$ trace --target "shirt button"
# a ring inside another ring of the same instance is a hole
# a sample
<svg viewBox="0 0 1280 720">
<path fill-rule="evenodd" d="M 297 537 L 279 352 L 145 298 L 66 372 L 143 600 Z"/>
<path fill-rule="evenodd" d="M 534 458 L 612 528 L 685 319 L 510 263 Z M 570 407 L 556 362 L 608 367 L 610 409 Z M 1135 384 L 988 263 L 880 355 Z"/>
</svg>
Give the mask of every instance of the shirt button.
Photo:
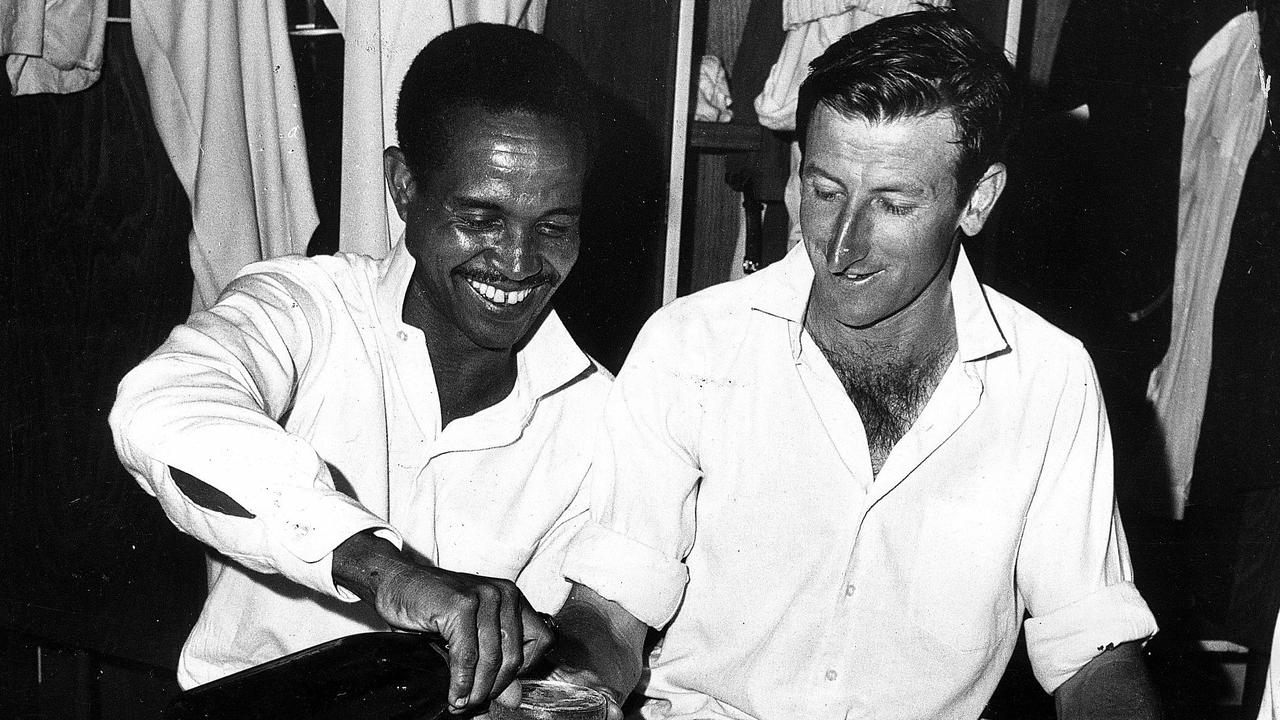
<svg viewBox="0 0 1280 720">
<path fill-rule="evenodd" d="M 834 681 L 838 678 L 838 673 L 833 669 L 828 669 L 825 674 L 826 680 L 830 681 Z"/>
<path fill-rule="evenodd" d="M 403 330 L 397 331 L 397 337 L 400 341 L 404 342 L 408 340 L 408 334 Z"/>
<path fill-rule="evenodd" d="M 848 584 L 845 589 L 845 596 L 849 597 L 853 596 L 855 592 L 855 586 L 852 584 Z"/>
</svg>

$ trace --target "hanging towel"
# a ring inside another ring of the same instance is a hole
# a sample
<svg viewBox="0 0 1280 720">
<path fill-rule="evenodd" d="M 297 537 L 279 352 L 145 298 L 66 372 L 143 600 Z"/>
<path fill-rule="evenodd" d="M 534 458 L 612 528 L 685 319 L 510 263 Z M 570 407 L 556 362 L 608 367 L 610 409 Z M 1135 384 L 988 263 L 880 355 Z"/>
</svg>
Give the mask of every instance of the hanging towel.
<svg viewBox="0 0 1280 720">
<path fill-rule="evenodd" d="M 1214 307 L 1247 166 L 1263 130 L 1266 111 L 1266 81 L 1259 51 L 1260 31 L 1256 12 L 1247 12 L 1233 18 L 1200 51 L 1191 64 L 1187 98 L 1180 179 L 1178 237 L 1172 303 L 1172 329 L 1168 352 L 1150 377 L 1146 396 L 1154 405 L 1165 448 L 1165 458 L 1170 479 L 1170 498 L 1173 517 L 1181 520 L 1186 505 L 1204 410 L 1211 363 Z"/>
<path fill-rule="evenodd" d="M 0 0 L 0 56 L 5 56 L 6 69 L 13 95 L 41 93 L 71 93 L 86 89 L 97 81 L 101 73 L 107 13 L 107 0 Z"/>
<path fill-rule="evenodd" d="M 318 222 L 312 194 L 298 94 L 283 0 L 212 2 L 205 0 L 132 0 L 132 34 L 159 134 L 190 200 L 193 228 L 188 243 L 194 280 L 193 309 L 210 306 L 239 269 L 252 261 L 293 253 L 304 253 Z"/>
<path fill-rule="evenodd" d="M 384 148 L 396 144 L 395 109 L 401 82 L 415 56 L 434 37 L 455 27 L 480 22 L 507 24 L 541 32 L 545 13 L 545 0 L 356 0 L 325 0 L 345 39 L 344 63 L 342 177 L 339 228 L 339 246 L 342 251 L 360 253 L 379 258 L 385 256 L 404 227 L 384 186 L 382 155 Z M 384 228 L 384 233 L 370 232 L 370 228 Z"/>
</svg>

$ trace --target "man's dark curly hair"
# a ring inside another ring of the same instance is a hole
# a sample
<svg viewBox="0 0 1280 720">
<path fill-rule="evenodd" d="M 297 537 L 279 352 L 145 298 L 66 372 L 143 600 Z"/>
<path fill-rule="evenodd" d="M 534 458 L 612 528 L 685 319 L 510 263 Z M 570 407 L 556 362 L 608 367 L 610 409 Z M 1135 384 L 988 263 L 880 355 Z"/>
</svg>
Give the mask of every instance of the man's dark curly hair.
<svg viewBox="0 0 1280 720">
<path fill-rule="evenodd" d="M 961 151 L 955 174 L 963 195 L 971 191 L 991 164 L 1001 159 L 1017 113 L 1013 69 L 1000 49 L 979 38 L 975 30 L 952 11 L 934 9 L 888 17 L 845 35 L 810 64 L 810 73 L 800 87 L 796 118 L 797 136 L 803 150 L 808 126 L 819 103 L 845 116 L 879 122 L 944 113 L 953 118 Z"/>
<path fill-rule="evenodd" d="M 465 111 L 477 109 L 492 113 L 524 112 L 557 120 L 571 137 L 579 136 L 588 166 L 595 155 L 598 129 L 589 83 L 579 64 L 552 41 L 534 32 L 498 24 L 474 24 L 453 29 L 434 38 L 415 58 L 404 78 L 397 103 L 396 128 L 398 143 L 415 178 L 425 178 L 447 158 L 457 133 L 456 120 Z"/>
</svg>

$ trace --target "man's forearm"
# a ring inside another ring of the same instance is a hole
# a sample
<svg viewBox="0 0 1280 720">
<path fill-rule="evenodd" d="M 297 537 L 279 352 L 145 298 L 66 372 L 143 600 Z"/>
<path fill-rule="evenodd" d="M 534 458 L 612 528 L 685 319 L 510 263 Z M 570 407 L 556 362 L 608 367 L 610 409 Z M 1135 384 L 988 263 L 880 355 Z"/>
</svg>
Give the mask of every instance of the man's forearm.
<svg viewBox="0 0 1280 720">
<path fill-rule="evenodd" d="M 332 572 L 335 583 L 352 592 L 368 603 L 374 604 L 377 591 L 387 580 L 408 568 L 409 564 L 393 544 L 368 531 L 351 536 L 333 551 L 333 565 Z"/>
<path fill-rule="evenodd" d="M 1097 656 L 1057 689 L 1055 696 L 1058 719 L 1065 720 L 1160 720 L 1162 714 L 1158 698 L 1152 685 L 1142 656 L 1140 642 L 1130 642 L 1105 651 Z"/>
<path fill-rule="evenodd" d="M 559 630 L 558 642 L 548 658 L 562 666 L 560 675 L 565 676 L 564 670 L 579 670 L 594 676 L 598 683 L 612 691 L 617 701 L 621 704 L 634 688 L 640 678 L 643 644 L 648 628 L 624 609 L 584 586 L 576 585 L 555 619 Z"/>
</svg>

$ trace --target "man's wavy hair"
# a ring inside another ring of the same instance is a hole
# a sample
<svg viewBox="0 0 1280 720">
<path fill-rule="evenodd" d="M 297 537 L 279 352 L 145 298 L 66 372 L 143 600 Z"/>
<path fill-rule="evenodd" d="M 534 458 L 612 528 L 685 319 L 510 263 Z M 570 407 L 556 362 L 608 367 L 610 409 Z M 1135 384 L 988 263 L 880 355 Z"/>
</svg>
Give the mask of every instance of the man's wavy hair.
<svg viewBox="0 0 1280 720">
<path fill-rule="evenodd" d="M 808 126 L 819 103 L 847 117 L 880 122 L 944 113 L 954 121 L 961 150 L 955 174 L 963 198 L 972 190 L 989 166 L 1002 158 L 1014 124 L 1017 103 L 1013 71 L 1001 50 L 979 38 L 976 32 L 953 11 L 932 9 L 888 17 L 845 35 L 810 64 L 810 73 L 800 87 L 796 116 L 797 136 L 803 152 Z"/>
<path fill-rule="evenodd" d="M 396 107 L 396 130 L 398 143 L 414 176 L 423 180 L 448 157 L 457 135 L 457 119 L 465 111 L 478 109 L 491 113 L 524 112 L 557 120 L 571 137 L 578 136 L 589 168 L 598 144 L 598 125 L 589 82 L 580 65 L 555 43 L 539 34 L 505 25 L 481 23 L 459 27 L 435 37 L 415 58 L 402 83 Z"/>
</svg>

